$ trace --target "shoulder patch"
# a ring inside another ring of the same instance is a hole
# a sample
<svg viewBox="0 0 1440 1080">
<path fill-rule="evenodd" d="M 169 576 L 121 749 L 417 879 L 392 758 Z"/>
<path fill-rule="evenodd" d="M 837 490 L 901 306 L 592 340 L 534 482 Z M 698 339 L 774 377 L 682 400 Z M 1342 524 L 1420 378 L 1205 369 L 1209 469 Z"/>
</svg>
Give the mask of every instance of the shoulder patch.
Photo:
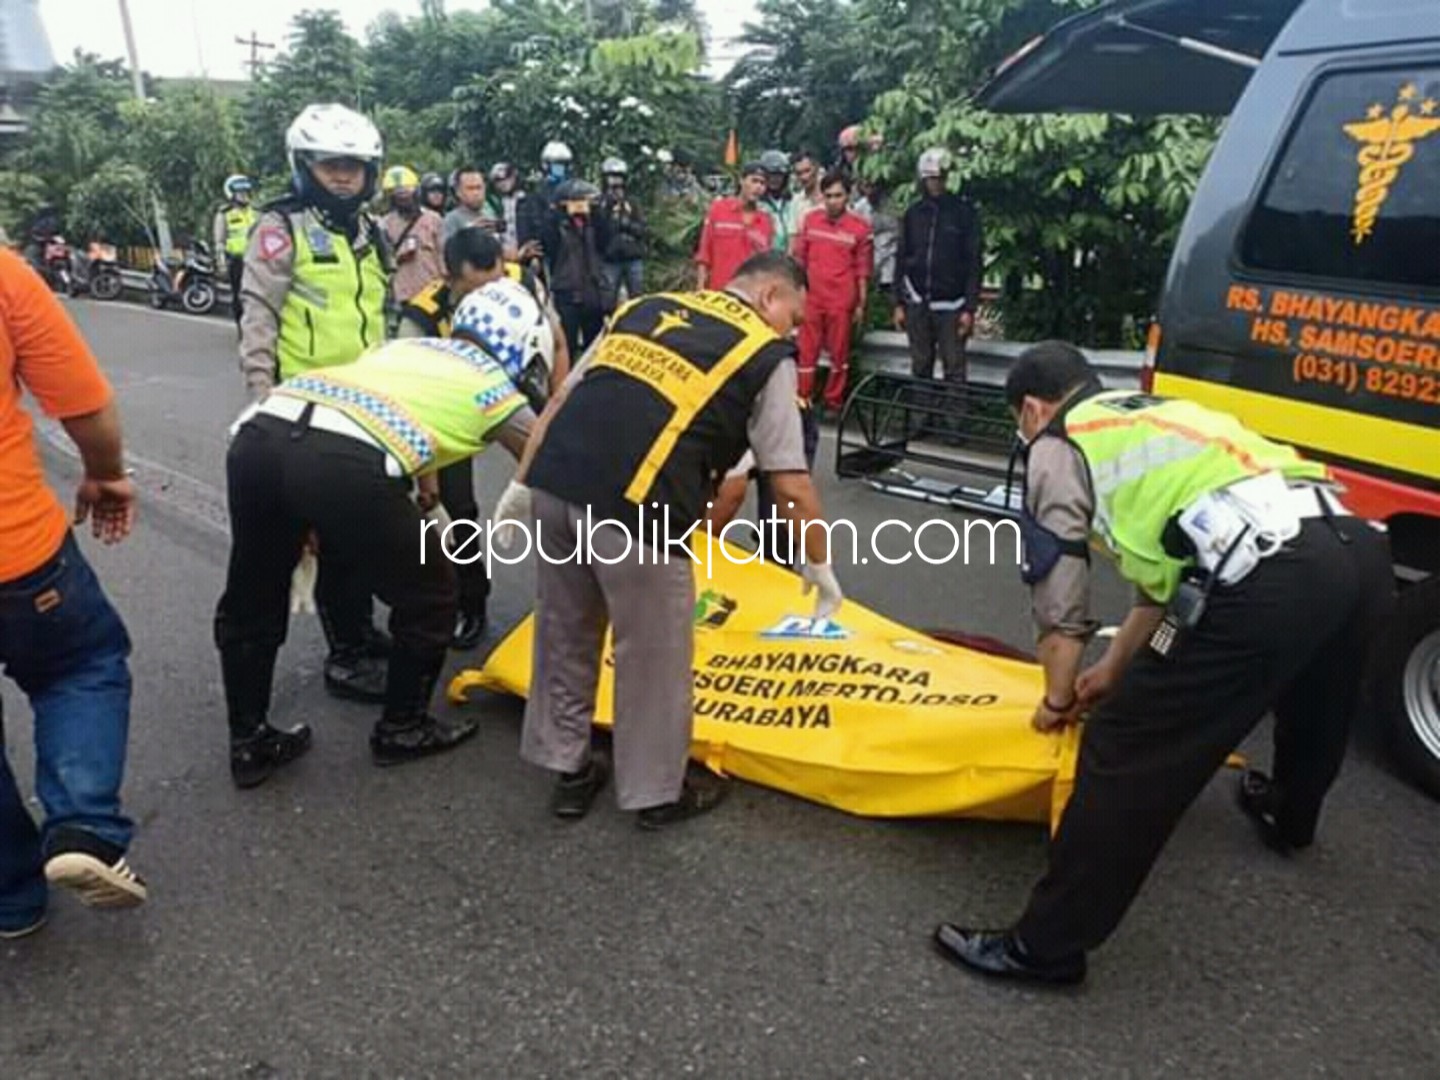
<svg viewBox="0 0 1440 1080">
<path fill-rule="evenodd" d="M 288 230 L 282 225 L 271 225 L 267 224 L 256 231 L 256 244 L 259 257 L 267 261 L 272 261 L 288 254 L 293 245 Z"/>
</svg>

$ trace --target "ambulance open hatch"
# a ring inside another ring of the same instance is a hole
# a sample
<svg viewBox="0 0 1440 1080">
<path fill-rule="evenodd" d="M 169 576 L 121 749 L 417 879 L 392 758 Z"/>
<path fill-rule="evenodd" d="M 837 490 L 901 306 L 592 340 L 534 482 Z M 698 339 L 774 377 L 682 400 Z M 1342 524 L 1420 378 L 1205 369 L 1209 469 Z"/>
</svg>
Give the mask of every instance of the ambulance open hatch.
<svg viewBox="0 0 1440 1080">
<path fill-rule="evenodd" d="M 1118 0 L 1075 15 L 1035 38 L 1002 63 L 976 98 L 979 105 L 994 112 L 1109 112 L 1143 116 L 1177 113 L 1228 115 L 1275 38 L 1300 4 L 1300 0 Z"/>
</svg>

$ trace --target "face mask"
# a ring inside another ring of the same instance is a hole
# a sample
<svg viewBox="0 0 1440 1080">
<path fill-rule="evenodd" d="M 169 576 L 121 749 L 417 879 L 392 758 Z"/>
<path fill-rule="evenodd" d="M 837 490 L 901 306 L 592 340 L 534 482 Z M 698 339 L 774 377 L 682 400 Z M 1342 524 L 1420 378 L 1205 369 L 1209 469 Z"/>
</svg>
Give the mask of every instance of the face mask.
<svg viewBox="0 0 1440 1080">
<path fill-rule="evenodd" d="M 568 178 L 569 174 L 569 167 L 564 164 L 557 164 L 552 164 L 547 167 L 547 177 L 553 182 L 560 182 Z"/>
</svg>

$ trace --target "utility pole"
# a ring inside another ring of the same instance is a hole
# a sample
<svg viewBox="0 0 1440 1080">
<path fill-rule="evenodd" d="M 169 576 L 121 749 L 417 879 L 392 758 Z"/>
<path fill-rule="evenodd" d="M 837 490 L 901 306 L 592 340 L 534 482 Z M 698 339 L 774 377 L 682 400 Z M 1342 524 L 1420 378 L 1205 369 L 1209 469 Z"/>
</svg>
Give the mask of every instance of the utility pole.
<svg viewBox="0 0 1440 1080">
<path fill-rule="evenodd" d="M 142 75 L 127 0 L 118 0 L 131 71 L 132 85 L 136 99 L 143 104 L 146 100 Z M 157 193 L 152 193 L 152 199 L 161 259 L 167 258 L 172 248 L 172 239 L 165 211 Z"/>
<path fill-rule="evenodd" d="M 259 59 L 261 49 L 272 50 L 278 47 L 273 43 L 260 41 L 254 30 L 248 39 L 237 36 L 234 40 L 237 44 L 248 46 L 250 50 L 250 58 L 244 65 L 249 68 L 252 80 L 256 79 L 260 67 L 263 62 Z"/>
</svg>

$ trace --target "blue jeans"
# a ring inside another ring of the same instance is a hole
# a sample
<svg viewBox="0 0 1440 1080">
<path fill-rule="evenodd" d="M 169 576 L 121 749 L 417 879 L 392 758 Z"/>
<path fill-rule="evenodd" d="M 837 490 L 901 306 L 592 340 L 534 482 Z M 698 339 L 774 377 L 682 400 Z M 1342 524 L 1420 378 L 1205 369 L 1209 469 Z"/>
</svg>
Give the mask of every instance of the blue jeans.
<svg viewBox="0 0 1440 1080">
<path fill-rule="evenodd" d="M 616 263 L 606 262 L 602 264 L 602 271 L 612 303 L 618 300 L 620 288 L 624 286 L 627 300 L 633 300 L 644 294 L 644 260 L 636 259 Z"/>
<path fill-rule="evenodd" d="M 37 793 L 46 817 L 42 831 L 28 813 L 4 754 L 0 751 L 0 929 L 17 928 L 32 922 L 46 907 L 43 861 L 58 830 L 82 831 L 123 853 L 130 843 L 134 824 L 121 813 L 119 795 L 125 763 L 132 682 L 127 661 L 131 646 L 127 630 L 72 536 L 68 536 L 57 554 L 37 571 L 0 585 L 0 665 L 28 696 L 34 715 Z"/>
</svg>

